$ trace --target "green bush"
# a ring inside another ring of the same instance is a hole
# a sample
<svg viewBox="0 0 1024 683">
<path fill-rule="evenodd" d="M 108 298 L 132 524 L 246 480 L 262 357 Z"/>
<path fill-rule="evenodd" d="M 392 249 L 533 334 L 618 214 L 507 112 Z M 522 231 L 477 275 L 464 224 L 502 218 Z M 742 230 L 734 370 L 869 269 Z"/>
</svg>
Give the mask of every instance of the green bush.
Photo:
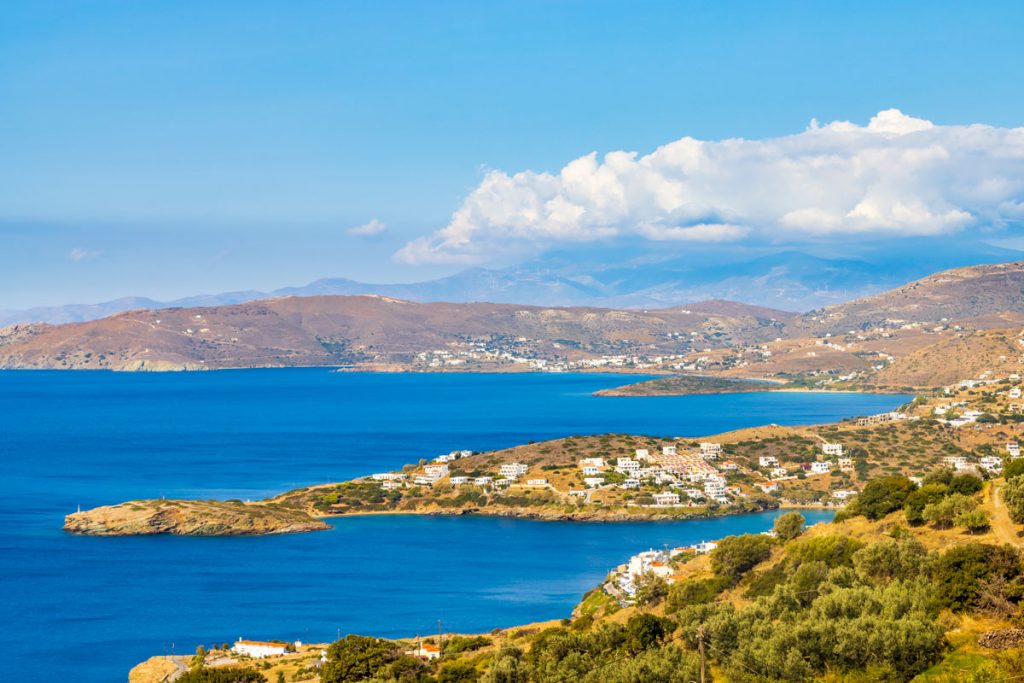
<svg viewBox="0 0 1024 683">
<path fill-rule="evenodd" d="M 731 536 L 721 540 L 710 555 L 711 568 L 717 575 L 727 578 L 734 583 L 740 579 L 746 572 L 769 557 L 771 552 L 772 541 L 769 537 L 762 535 L 747 534 L 738 536 Z"/>
</svg>

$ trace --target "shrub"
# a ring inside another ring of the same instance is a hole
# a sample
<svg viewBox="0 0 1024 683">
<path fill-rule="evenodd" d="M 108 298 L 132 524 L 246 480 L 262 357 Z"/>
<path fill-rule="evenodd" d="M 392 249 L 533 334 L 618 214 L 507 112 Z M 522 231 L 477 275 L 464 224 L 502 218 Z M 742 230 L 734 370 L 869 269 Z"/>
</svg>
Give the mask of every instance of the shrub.
<svg viewBox="0 0 1024 683">
<path fill-rule="evenodd" d="M 1024 476 L 1015 476 L 1007 481 L 1001 490 L 1000 494 L 1006 506 L 1012 521 L 1018 524 L 1024 524 Z"/>
<path fill-rule="evenodd" d="M 768 536 L 748 534 L 737 536 L 731 536 L 721 540 L 718 545 L 711 553 L 710 559 L 712 569 L 717 575 L 728 578 L 731 582 L 736 582 L 749 570 L 770 556 L 772 541 Z"/>
<path fill-rule="evenodd" d="M 773 528 L 778 538 L 784 541 L 788 541 L 794 539 L 803 533 L 805 527 L 806 521 L 803 515 L 798 512 L 789 512 L 780 516 L 775 520 Z"/>
<path fill-rule="evenodd" d="M 1017 579 L 1021 573 L 1021 559 L 1018 551 L 1010 546 L 999 546 L 977 543 L 972 543 L 951 548 L 941 555 L 936 562 L 933 572 L 933 581 L 937 589 L 937 594 L 944 605 L 958 611 L 974 607 L 978 599 L 979 589 L 982 583 L 996 577 L 1007 581 Z"/>
<path fill-rule="evenodd" d="M 903 507 L 908 496 L 918 487 L 906 477 L 897 475 L 880 478 L 869 482 L 861 493 L 854 500 L 854 510 L 871 520 L 877 520 L 894 511 Z"/>
</svg>

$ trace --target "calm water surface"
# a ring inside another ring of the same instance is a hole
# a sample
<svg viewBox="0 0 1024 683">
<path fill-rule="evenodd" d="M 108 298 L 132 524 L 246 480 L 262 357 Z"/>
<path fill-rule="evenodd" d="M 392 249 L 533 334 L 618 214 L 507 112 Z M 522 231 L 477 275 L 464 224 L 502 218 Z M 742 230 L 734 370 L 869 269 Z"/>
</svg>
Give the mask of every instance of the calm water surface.
<svg viewBox="0 0 1024 683">
<path fill-rule="evenodd" d="M 451 630 L 474 631 L 567 615 L 580 596 L 633 551 L 770 528 L 774 513 L 678 523 L 576 524 L 478 518 L 365 517 L 335 520 L 330 532 L 261 538 L 82 538 L 61 532 L 62 516 L 75 509 L 145 497 L 253 498 L 294 487 L 352 477 L 456 449 L 483 450 L 569 435 L 608 432 L 693 436 L 771 422 L 783 424 L 815 423 L 893 409 L 907 398 L 881 395 L 769 393 L 649 398 L 594 398 L 591 392 L 622 383 L 620 377 L 604 375 L 388 375 L 331 373 L 320 368 L 175 374 L 0 372 L 0 454 L 4 471 L 0 511 L 0 647 L 24 680 L 124 681 L 129 666 L 151 654 L 193 651 L 197 644 L 229 641 L 240 637 L 328 640 L 340 630 L 393 636 L 435 631 L 438 618 Z"/>
</svg>

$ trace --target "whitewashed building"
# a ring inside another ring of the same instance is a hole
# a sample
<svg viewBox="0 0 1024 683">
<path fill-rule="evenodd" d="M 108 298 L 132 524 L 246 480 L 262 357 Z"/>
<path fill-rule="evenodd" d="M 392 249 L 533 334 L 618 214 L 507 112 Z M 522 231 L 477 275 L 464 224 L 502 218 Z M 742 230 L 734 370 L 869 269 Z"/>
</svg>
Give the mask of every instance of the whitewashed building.
<svg viewBox="0 0 1024 683">
<path fill-rule="evenodd" d="M 680 498 L 677 493 L 667 492 L 653 494 L 655 505 L 662 506 L 678 505 L 680 502 Z"/>
<path fill-rule="evenodd" d="M 271 656 L 282 655 L 287 652 L 287 646 L 282 643 L 244 640 L 240 637 L 232 646 L 231 650 L 237 654 L 246 655 L 253 658 L 263 658 Z"/>
<path fill-rule="evenodd" d="M 499 473 L 509 479 L 515 479 L 527 473 L 528 469 L 529 469 L 527 465 L 519 463 L 507 463 L 500 466 Z"/>
<path fill-rule="evenodd" d="M 701 442 L 700 447 L 701 455 L 708 460 L 716 460 L 722 455 L 722 445 L 714 442 Z"/>
</svg>

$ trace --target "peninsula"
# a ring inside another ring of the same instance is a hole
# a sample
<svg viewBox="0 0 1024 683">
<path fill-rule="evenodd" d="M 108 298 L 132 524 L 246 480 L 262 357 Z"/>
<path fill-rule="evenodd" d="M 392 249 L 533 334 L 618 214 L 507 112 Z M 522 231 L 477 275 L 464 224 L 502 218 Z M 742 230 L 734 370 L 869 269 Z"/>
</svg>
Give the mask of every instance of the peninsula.
<svg viewBox="0 0 1024 683">
<path fill-rule="evenodd" d="M 244 535 L 301 532 L 326 528 L 323 518 L 345 515 L 381 514 L 486 515 L 552 520 L 607 521 L 680 519 L 771 509 L 780 506 L 841 506 L 871 478 L 887 474 L 919 476 L 940 467 L 997 472 L 1005 456 L 1014 457 L 1022 430 L 1019 375 L 966 380 L 915 400 L 896 411 L 824 425 L 787 427 L 771 425 L 700 438 L 608 434 L 570 437 L 483 453 L 460 450 L 349 480 L 296 489 L 259 502 L 139 500 L 68 515 L 64 528 L 69 532 L 97 535 L 128 535 L 166 533 L 193 535 Z"/>
</svg>

